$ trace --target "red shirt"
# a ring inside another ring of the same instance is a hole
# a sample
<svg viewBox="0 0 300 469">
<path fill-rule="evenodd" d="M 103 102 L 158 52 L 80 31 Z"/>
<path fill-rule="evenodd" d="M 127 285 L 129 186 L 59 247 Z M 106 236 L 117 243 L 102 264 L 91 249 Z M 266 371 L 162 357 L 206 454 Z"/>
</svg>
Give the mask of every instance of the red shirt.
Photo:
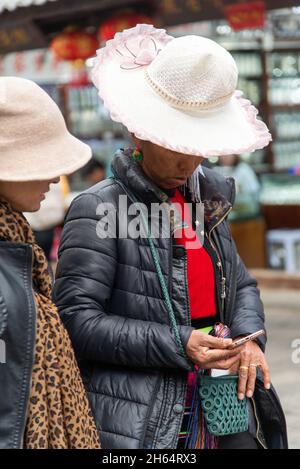
<svg viewBox="0 0 300 469">
<path fill-rule="evenodd" d="M 195 319 L 215 316 L 217 313 L 215 289 L 215 276 L 214 269 L 211 258 L 201 243 L 192 227 L 192 223 L 190 210 L 183 210 L 184 203 L 187 203 L 184 197 L 180 191 L 176 189 L 174 196 L 170 197 L 173 203 L 179 203 L 182 208 L 183 221 L 189 226 L 182 230 L 181 236 L 174 238 L 176 243 L 185 246 L 187 255 L 187 266 L 188 288 L 191 316 L 191 320 Z M 193 250 L 188 246 L 193 241 Z"/>
</svg>

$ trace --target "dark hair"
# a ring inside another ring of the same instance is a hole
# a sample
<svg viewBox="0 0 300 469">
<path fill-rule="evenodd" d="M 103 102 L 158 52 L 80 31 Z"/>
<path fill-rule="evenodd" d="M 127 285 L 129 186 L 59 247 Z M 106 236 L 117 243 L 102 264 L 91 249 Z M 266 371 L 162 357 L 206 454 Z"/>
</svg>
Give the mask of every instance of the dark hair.
<svg viewBox="0 0 300 469">
<path fill-rule="evenodd" d="M 106 170 L 106 166 L 104 162 L 96 160 L 95 158 L 92 158 L 84 167 L 82 170 L 82 176 L 85 178 L 89 176 L 94 170 L 99 169 L 103 170 L 104 171 Z"/>
</svg>

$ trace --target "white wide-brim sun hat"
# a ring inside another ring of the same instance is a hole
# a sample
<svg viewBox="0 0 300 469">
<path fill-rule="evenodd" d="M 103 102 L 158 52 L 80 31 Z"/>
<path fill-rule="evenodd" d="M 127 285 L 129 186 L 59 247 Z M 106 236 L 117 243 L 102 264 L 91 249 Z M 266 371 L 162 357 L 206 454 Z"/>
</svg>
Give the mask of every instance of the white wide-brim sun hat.
<svg viewBox="0 0 300 469">
<path fill-rule="evenodd" d="M 200 36 L 188 36 L 174 38 L 166 34 L 165 30 L 157 29 L 150 25 L 142 24 L 118 34 L 97 52 L 92 73 L 93 81 L 112 119 L 123 124 L 129 131 L 139 138 L 180 153 L 205 157 L 245 153 L 264 148 L 271 140 L 271 136 L 266 125 L 257 118 L 257 111 L 250 101 L 242 98 L 242 92 L 236 90 L 238 75 L 237 67 L 231 54 L 214 41 Z"/>
<path fill-rule="evenodd" d="M 15 77 L 0 77 L 0 181 L 22 181 L 49 180 L 64 175 L 71 174 L 86 164 L 93 155 L 90 147 L 76 138 L 68 132 L 63 116 L 57 105 L 44 90 L 31 80 Z"/>
</svg>

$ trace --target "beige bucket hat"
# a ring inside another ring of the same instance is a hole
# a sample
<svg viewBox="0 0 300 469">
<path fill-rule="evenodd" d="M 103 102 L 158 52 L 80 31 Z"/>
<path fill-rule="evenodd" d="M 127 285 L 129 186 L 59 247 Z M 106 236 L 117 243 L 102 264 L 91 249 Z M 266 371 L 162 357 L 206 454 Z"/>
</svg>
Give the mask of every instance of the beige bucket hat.
<svg viewBox="0 0 300 469">
<path fill-rule="evenodd" d="M 11 181 L 27 181 L 51 179 L 63 175 L 71 174 L 86 164 L 90 159 L 92 155 L 90 147 L 73 136 L 68 131 L 62 114 L 55 102 L 34 82 L 26 79 L 14 77 L 0 77 L 0 180 Z"/>
</svg>

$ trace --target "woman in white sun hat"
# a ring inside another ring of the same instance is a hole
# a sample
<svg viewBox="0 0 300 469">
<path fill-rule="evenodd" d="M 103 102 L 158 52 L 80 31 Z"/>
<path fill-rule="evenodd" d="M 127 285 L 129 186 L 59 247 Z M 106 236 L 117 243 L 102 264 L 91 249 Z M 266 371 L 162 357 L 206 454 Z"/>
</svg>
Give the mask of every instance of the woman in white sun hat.
<svg viewBox="0 0 300 469">
<path fill-rule="evenodd" d="M 51 184 L 58 183 L 61 175 L 72 173 L 87 163 L 91 156 L 91 149 L 68 133 L 62 114 L 49 96 L 32 81 L 13 77 L 1 77 L 0 82 L 0 297 L 0 378 L 1 386 L 0 409 L 0 448 L 20 448 L 41 449 L 80 448 L 85 449 L 100 448 L 98 433 L 91 412 L 69 337 L 59 317 L 57 310 L 51 299 L 51 280 L 45 255 L 41 248 L 36 244 L 32 229 L 22 213 L 37 211 Z"/>
<path fill-rule="evenodd" d="M 216 322 L 222 321 L 214 330 L 217 335 L 226 336 L 237 338 L 264 328 L 264 314 L 256 282 L 249 274 L 237 253 L 226 220 L 234 202 L 234 182 L 206 168 L 201 169 L 201 162 L 208 157 L 256 150 L 267 145 L 271 138 L 265 123 L 257 120 L 255 108 L 236 91 L 237 69 L 232 56 L 216 43 L 203 37 L 189 36 L 175 39 L 150 25 L 138 25 L 117 35 L 98 52 L 93 71 L 93 80 L 112 118 L 125 125 L 133 137 L 135 149 L 119 150 L 112 163 L 113 177 L 98 184 L 81 195 L 74 201 L 67 216 L 61 243 L 54 296 L 77 353 L 104 448 L 233 448 L 286 447 L 285 419 L 270 380 L 264 349 L 266 340 L 264 336 L 235 350 L 228 349 L 232 340 L 206 335 Z M 241 402 L 248 395 L 249 420 L 246 431 L 217 438 L 210 434 L 200 412 L 196 379 L 197 370 L 234 368 L 239 371 L 238 397 Z M 163 224 L 157 235 L 153 233 L 162 219 Z M 256 383 L 256 372 L 259 367 L 262 374 Z M 140 217 L 135 218 L 138 201 Z M 161 211 L 153 213 L 159 202 Z M 188 201 L 190 210 L 184 210 Z"/>
</svg>

